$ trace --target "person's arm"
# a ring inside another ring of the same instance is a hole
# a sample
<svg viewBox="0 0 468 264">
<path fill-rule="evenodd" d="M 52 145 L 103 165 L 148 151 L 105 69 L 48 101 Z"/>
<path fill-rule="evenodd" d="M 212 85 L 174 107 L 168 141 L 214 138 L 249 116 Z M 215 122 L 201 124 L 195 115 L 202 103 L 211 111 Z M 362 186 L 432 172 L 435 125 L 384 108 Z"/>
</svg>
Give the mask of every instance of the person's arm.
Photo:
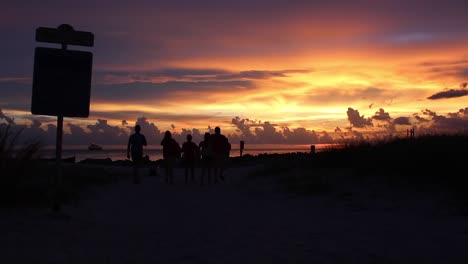
<svg viewBox="0 0 468 264">
<path fill-rule="evenodd" d="M 147 146 L 147 141 L 145 136 L 143 136 L 143 146 Z"/>
</svg>

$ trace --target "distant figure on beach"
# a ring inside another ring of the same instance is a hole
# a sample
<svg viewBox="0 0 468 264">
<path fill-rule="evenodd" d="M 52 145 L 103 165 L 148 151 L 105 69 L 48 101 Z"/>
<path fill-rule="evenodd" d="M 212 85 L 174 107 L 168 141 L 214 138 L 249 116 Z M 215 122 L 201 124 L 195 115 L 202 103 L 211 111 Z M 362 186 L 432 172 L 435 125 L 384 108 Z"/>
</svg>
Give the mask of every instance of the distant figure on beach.
<svg viewBox="0 0 468 264">
<path fill-rule="evenodd" d="M 218 127 L 215 128 L 215 133 L 210 136 L 210 139 L 212 143 L 213 149 L 213 154 L 214 180 L 216 184 L 218 178 L 224 180 L 223 173 L 225 169 L 225 163 L 228 157 L 229 157 L 229 153 L 231 145 L 228 141 L 227 137 L 221 134 L 221 129 Z"/>
<path fill-rule="evenodd" d="M 143 147 L 147 145 L 146 137 L 140 133 L 141 128 L 139 124 L 134 127 L 135 134 L 130 135 L 127 147 L 127 158 L 132 159 L 133 163 L 133 182 L 136 184 L 140 183 L 139 168 L 143 162 Z"/>
<path fill-rule="evenodd" d="M 191 181 L 194 181 L 194 169 L 196 160 L 199 155 L 198 152 L 199 150 L 197 145 L 193 142 L 192 141 L 192 137 L 190 134 L 186 136 L 187 141 L 183 143 L 182 148 L 182 160 L 184 165 L 185 171 L 185 183 L 189 182 L 188 181 L 188 174 L 190 170 L 191 177 Z"/>
<path fill-rule="evenodd" d="M 181 152 L 181 149 L 179 143 L 172 138 L 172 135 L 170 131 L 166 131 L 163 140 L 162 139 L 161 144 L 163 147 L 163 158 L 165 166 L 166 176 L 166 180 L 165 178 L 166 183 L 174 184 L 173 183 L 173 169 L 177 160 L 180 156 Z"/>
<path fill-rule="evenodd" d="M 201 174 L 200 185 L 203 186 L 205 173 L 207 174 L 207 181 L 210 186 L 211 182 L 211 174 L 213 158 L 213 152 L 212 145 L 210 139 L 210 134 L 211 133 L 207 132 L 204 135 L 204 140 L 199 143 L 199 152 L 201 155 Z"/>
</svg>

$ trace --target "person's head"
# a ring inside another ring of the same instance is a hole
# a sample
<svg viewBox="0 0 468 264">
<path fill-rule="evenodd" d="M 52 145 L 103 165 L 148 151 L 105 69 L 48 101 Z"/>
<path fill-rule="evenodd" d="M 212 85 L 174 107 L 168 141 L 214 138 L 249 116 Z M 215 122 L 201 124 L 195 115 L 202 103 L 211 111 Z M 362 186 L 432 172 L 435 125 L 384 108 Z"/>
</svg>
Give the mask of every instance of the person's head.
<svg viewBox="0 0 468 264">
<path fill-rule="evenodd" d="M 221 129 L 219 127 L 215 127 L 215 134 L 220 134 Z"/>
<path fill-rule="evenodd" d="M 186 137 L 187 141 L 190 141 L 188 142 L 192 141 L 192 135 L 188 134 Z"/>
<path fill-rule="evenodd" d="M 210 136 L 210 133 L 208 132 L 207 131 L 204 135 L 204 139 L 205 141 L 209 140 Z"/>
<path fill-rule="evenodd" d="M 141 129 L 140 125 L 136 125 L 134 128 L 135 132 L 138 133 L 142 130 Z"/>
<path fill-rule="evenodd" d="M 167 138 L 171 138 L 172 136 L 170 131 L 166 131 L 164 137 Z"/>
</svg>

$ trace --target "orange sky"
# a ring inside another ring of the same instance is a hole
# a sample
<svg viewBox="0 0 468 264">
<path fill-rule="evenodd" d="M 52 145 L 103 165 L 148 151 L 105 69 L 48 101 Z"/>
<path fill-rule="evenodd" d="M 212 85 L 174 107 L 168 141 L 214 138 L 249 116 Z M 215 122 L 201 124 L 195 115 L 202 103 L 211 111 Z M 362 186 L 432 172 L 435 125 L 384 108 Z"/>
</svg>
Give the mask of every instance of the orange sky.
<svg viewBox="0 0 468 264">
<path fill-rule="evenodd" d="M 3 44 L 2 50 L 11 48 L 11 54 L 5 54 L 6 59 L 13 67 L 0 67 L 0 86 L 8 88 L 11 82 L 29 83 L 31 79 L 32 51 L 38 44 L 31 39 L 37 26 L 55 27 L 66 20 L 78 30 L 93 31 L 96 37 L 95 47 L 88 49 L 94 52 L 93 84 L 89 119 L 69 119 L 74 124 L 88 124 L 102 118 L 116 126 L 126 119 L 131 126 L 138 117 L 145 116 L 161 129 L 205 128 L 221 125 L 230 133 L 236 133 L 236 127 L 231 121 L 235 116 L 291 128 L 303 127 L 310 130 L 330 132 L 353 125 L 347 114 L 348 108 L 356 110 L 366 118 L 374 116 L 381 108 L 393 118 L 408 117 L 427 109 L 442 115 L 453 113 L 468 106 L 467 96 L 461 96 L 432 100 L 427 97 L 450 89 L 465 90 L 460 85 L 468 80 L 468 43 L 465 1 L 434 1 L 430 7 L 425 2 L 383 1 L 377 3 L 366 1 L 349 2 L 336 0 L 325 3 L 313 1 L 292 1 L 288 4 L 272 1 L 255 1 L 228 4 L 206 1 L 182 5 L 179 1 L 134 4 L 120 2 L 91 9 L 87 0 L 77 9 L 58 4 L 40 13 L 14 4 L 7 5 L 5 9 L 12 13 L 31 16 L 30 20 L 21 20 L 16 16 L 7 16 L 1 19 L 1 32 L 15 32 L 11 44 Z M 27 123 L 29 111 L 27 103 L 13 104 L 17 94 L 7 92 L 0 105 L 3 112 L 16 117 L 17 122 Z M 374 126 L 354 129 L 373 130 L 381 129 Z M 25 99 L 31 95 L 23 91 Z"/>
</svg>

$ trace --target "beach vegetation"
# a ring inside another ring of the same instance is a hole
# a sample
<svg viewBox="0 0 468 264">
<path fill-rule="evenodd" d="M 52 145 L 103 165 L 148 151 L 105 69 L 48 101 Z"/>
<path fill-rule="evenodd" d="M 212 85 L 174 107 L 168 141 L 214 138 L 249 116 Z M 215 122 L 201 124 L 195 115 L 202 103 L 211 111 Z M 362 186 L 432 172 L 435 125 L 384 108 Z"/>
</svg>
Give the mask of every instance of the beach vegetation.
<svg viewBox="0 0 468 264">
<path fill-rule="evenodd" d="M 465 172 L 466 157 L 468 157 L 468 135 L 428 135 L 412 138 L 396 138 L 377 141 L 356 142 L 347 144 L 341 148 L 330 148 L 314 154 L 302 153 L 297 153 L 266 155 L 256 158 L 262 165 L 251 173 L 250 178 L 269 177 L 274 179 L 289 190 L 305 193 L 316 193 L 326 191 L 339 190 L 350 192 L 343 185 L 379 186 L 385 188 L 411 190 L 415 193 L 422 192 L 446 192 L 462 200 L 468 200 L 468 177 Z"/>
<path fill-rule="evenodd" d="M 56 169 L 55 162 L 51 161 L 45 161 L 40 159 L 41 142 L 37 140 L 26 140 L 22 138 L 22 131 L 9 125 L 0 129 L 0 207 L 23 207 L 50 206 L 53 195 L 58 195 L 59 199 L 64 202 L 70 202 L 78 199 L 80 194 L 86 187 L 105 184 L 110 182 L 116 177 L 100 168 L 94 168 L 72 164 L 63 164 L 62 172 L 62 176 L 60 180 L 60 188 L 56 188 Z"/>
</svg>

